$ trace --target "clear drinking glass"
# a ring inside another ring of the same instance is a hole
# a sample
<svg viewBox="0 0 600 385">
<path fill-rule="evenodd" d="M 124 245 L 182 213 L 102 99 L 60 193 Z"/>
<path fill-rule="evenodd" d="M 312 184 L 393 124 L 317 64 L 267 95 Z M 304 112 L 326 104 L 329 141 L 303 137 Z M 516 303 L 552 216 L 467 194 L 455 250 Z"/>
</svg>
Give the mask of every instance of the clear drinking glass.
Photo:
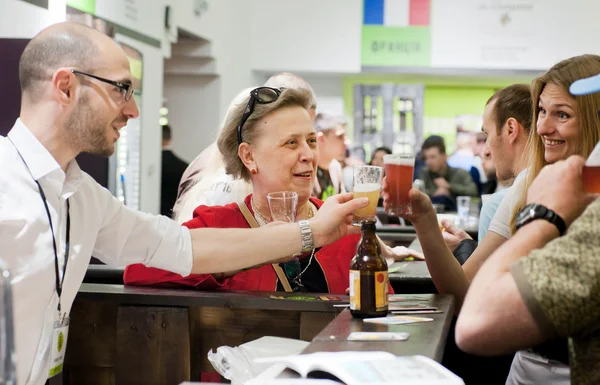
<svg viewBox="0 0 600 385">
<path fill-rule="evenodd" d="M 267 198 L 271 215 L 273 221 L 294 222 L 296 221 L 296 217 L 298 204 L 298 193 L 291 191 L 282 191 L 278 192 L 268 193 Z M 303 286 L 301 279 L 301 263 L 296 255 L 282 265 L 291 287 L 293 291 L 301 290 Z"/>
<path fill-rule="evenodd" d="M 380 196 L 383 173 L 383 168 L 376 166 L 367 166 L 357 165 L 354 166 L 353 195 L 354 198 L 365 197 L 369 198 L 369 202 L 368 206 L 359 209 L 353 213 L 353 225 L 359 225 L 362 221 L 369 220 L 376 220 L 377 208 L 377 204 Z"/>
<path fill-rule="evenodd" d="M 291 191 L 282 191 L 278 192 L 268 193 L 267 198 L 271 215 L 273 221 L 295 222 L 298 203 L 298 193 Z"/>
<path fill-rule="evenodd" d="M 460 222 L 460 224 L 464 226 L 468 223 L 471 207 L 471 197 L 467 196 L 459 196 L 456 198 L 458 218 Z"/>
</svg>

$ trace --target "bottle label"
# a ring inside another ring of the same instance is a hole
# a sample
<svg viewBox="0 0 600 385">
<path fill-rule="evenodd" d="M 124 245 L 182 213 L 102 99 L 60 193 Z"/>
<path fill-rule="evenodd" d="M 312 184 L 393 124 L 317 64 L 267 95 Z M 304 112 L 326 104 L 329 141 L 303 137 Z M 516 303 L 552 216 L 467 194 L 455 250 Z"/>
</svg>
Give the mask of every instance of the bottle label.
<svg viewBox="0 0 600 385">
<path fill-rule="evenodd" d="M 349 282 L 350 286 L 350 310 L 360 310 L 360 271 L 356 270 L 350 270 Z"/>
<path fill-rule="evenodd" d="M 389 289 L 388 280 L 388 272 L 386 271 L 375 272 L 375 300 L 377 312 L 378 311 L 386 310 L 388 307 L 388 287 Z"/>
</svg>

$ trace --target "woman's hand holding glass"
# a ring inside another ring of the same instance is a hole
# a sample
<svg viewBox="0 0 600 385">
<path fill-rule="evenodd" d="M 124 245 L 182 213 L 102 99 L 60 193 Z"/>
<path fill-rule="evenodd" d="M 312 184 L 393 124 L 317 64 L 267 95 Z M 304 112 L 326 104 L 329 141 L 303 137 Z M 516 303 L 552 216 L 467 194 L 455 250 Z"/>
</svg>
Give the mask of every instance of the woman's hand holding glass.
<svg viewBox="0 0 600 385">
<path fill-rule="evenodd" d="M 413 223 L 418 222 L 418 220 L 426 214 L 433 213 L 435 216 L 435 211 L 428 195 L 412 187 L 409 192 L 409 200 L 411 207 L 410 213 L 401 214 L 400 217 Z M 390 197 L 389 188 L 387 182 L 387 177 L 385 177 L 382 184 L 383 188 L 382 194 L 384 199 L 384 207 L 387 211 L 390 205 Z"/>
<path fill-rule="evenodd" d="M 353 199 L 353 193 L 345 193 L 332 196 L 328 198 L 317 212 L 313 218 L 309 220 L 313 235 L 313 242 L 315 247 L 320 247 L 331 243 L 348 234 L 356 234 L 360 233 L 360 228 L 352 225 L 352 213 L 361 208 L 366 207 L 369 203 L 369 199 L 365 197 Z"/>
</svg>

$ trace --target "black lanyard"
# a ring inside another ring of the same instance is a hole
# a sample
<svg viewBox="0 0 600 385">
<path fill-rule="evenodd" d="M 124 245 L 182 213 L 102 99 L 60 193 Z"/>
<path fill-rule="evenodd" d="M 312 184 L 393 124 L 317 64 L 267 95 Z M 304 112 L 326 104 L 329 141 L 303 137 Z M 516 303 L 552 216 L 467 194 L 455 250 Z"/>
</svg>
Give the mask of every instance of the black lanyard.
<svg viewBox="0 0 600 385">
<path fill-rule="evenodd" d="M 39 183 L 36 179 L 35 181 L 38 186 L 40 195 L 42 199 L 48 218 L 52 236 L 53 249 L 55 258 L 55 264 L 56 290 L 58 297 L 58 311 L 61 312 L 61 299 L 62 289 L 65 277 L 69 254 L 70 242 L 70 205 L 68 199 L 66 200 L 67 210 L 66 224 L 65 247 L 64 263 L 62 275 L 62 281 L 59 276 L 59 267 L 57 247 L 51 216 L 44 191 Z"/>
<path fill-rule="evenodd" d="M 51 232 L 55 262 L 56 291 L 58 296 L 58 311 L 61 312 L 61 297 L 63 285 L 65 277 L 69 254 L 70 244 L 70 207 L 68 199 L 66 199 L 67 210 L 65 244 L 65 254 L 64 258 L 65 260 L 63 268 L 62 280 L 60 279 L 59 272 L 58 254 L 56 240 L 51 216 L 47 202 L 46 196 L 39 182 L 34 178 L 28 166 L 17 147 L 12 141 L 8 138 L 14 146 L 22 160 L 38 187 L 40 196 L 44 205 L 47 215 Z"/>
</svg>

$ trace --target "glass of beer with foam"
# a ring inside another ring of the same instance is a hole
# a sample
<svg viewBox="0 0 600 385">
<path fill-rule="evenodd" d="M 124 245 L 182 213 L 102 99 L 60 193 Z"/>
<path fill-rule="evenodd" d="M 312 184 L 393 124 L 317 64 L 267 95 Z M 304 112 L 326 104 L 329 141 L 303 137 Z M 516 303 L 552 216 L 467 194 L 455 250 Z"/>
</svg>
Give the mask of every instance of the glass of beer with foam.
<svg viewBox="0 0 600 385">
<path fill-rule="evenodd" d="M 384 156 L 384 164 L 386 176 L 387 187 L 389 195 L 389 205 L 387 211 L 388 214 L 397 216 L 412 213 L 409 198 L 409 192 L 413 184 L 413 179 L 415 156 L 414 152 L 404 152 L 402 153 L 389 154 Z"/>
<path fill-rule="evenodd" d="M 353 217 L 353 225 L 360 226 L 362 221 L 369 220 L 376 221 L 377 206 L 381 190 L 381 185 L 383 173 L 383 167 L 355 165 L 353 171 L 353 197 L 356 198 L 365 197 L 369 198 L 369 204 L 365 207 L 361 208 L 354 212 Z"/>
<path fill-rule="evenodd" d="M 585 165 L 583 169 L 583 182 L 584 190 L 588 193 L 592 193 L 596 194 L 600 193 L 600 141 L 594 149 L 586 161 Z"/>
</svg>

